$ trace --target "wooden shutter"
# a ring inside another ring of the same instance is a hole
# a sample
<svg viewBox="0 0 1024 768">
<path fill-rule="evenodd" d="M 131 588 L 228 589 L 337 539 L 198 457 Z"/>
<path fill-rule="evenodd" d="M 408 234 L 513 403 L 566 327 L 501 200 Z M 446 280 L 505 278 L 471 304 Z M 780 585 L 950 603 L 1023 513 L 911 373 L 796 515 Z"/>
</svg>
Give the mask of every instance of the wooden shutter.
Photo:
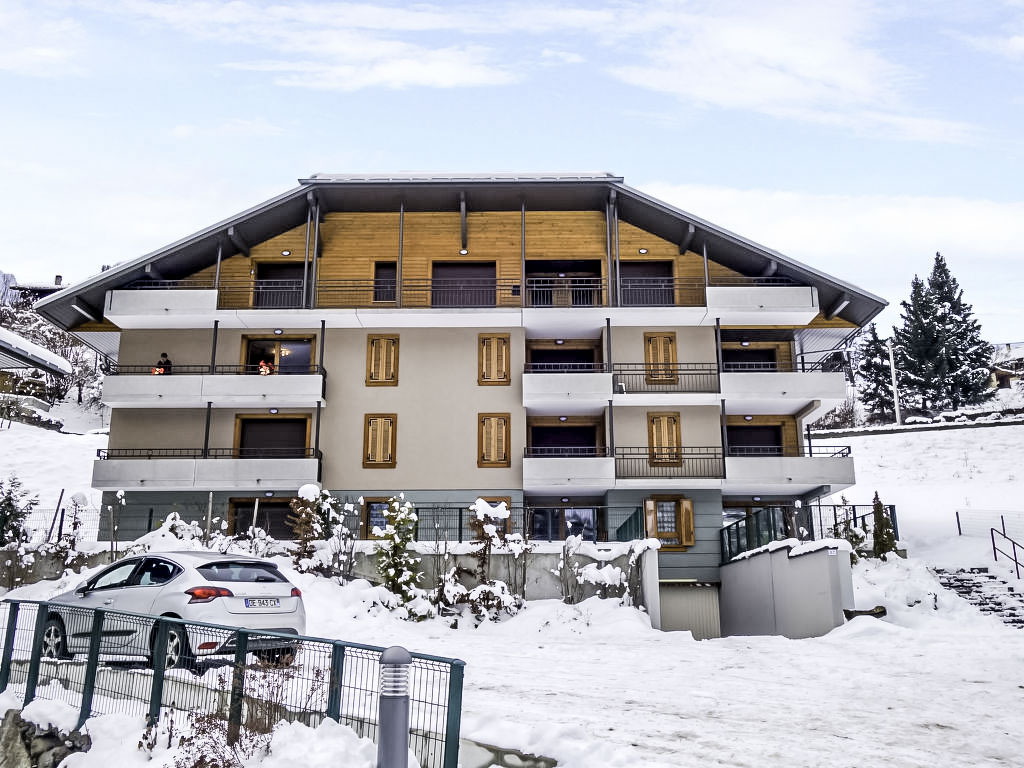
<svg viewBox="0 0 1024 768">
<path fill-rule="evenodd" d="M 680 419 L 678 411 L 669 413 L 648 413 L 649 450 L 650 460 L 653 463 L 680 465 L 682 460 L 680 446 Z"/>
<path fill-rule="evenodd" d="M 693 501 L 690 499 L 680 499 L 679 503 L 680 511 L 680 532 L 681 542 L 683 546 L 693 546 L 695 543 L 695 530 Z"/>
<path fill-rule="evenodd" d="M 367 386 L 398 385 L 398 344 L 399 340 L 397 336 L 383 336 L 369 335 L 367 342 L 367 357 L 366 382 Z"/>
<path fill-rule="evenodd" d="M 364 435 L 364 457 L 363 466 L 368 468 L 379 467 L 394 467 L 396 463 L 395 453 L 396 433 L 396 416 L 392 414 L 372 414 L 367 416 Z"/>
<path fill-rule="evenodd" d="M 510 336 L 506 334 L 480 334 L 478 384 L 510 384 L 509 347 Z"/>
<path fill-rule="evenodd" d="M 480 459 L 477 466 L 486 467 L 510 467 L 509 443 L 510 427 L 510 414 L 505 414 L 479 414 L 479 423 L 478 439 Z"/>
<path fill-rule="evenodd" d="M 647 383 L 670 384 L 676 383 L 677 379 L 676 362 L 676 336 L 674 332 L 644 334 L 645 346 L 645 366 Z"/>
<path fill-rule="evenodd" d="M 655 538 L 658 536 L 657 515 L 656 503 L 654 499 L 646 499 L 644 502 L 644 511 L 646 536 L 650 538 Z"/>
</svg>

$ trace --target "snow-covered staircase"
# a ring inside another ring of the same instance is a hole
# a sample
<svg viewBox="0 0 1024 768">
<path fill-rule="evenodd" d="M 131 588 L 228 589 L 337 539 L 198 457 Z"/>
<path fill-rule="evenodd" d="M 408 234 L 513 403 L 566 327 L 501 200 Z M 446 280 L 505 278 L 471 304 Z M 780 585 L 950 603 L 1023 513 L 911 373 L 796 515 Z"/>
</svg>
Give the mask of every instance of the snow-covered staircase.
<svg viewBox="0 0 1024 768">
<path fill-rule="evenodd" d="M 983 612 L 997 616 L 1005 623 L 1020 629 L 1024 629 L 1024 582 L 1020 582 L 1017 586 L 1011 585 L 985 567 L 953 570 L 935 569 L 941 584 L 946 588 L 954 591 Z"/>
</svg>

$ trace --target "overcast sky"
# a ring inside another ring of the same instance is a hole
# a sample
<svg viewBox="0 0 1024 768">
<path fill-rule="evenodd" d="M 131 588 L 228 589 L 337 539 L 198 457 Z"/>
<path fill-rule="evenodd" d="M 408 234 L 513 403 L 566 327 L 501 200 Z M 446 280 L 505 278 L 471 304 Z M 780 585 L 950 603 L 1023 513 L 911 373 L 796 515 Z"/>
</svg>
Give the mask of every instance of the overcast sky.
<svg viewBox="0 0 1024 768">
<path fill-rule="evenodd" d="M 907 296 L 912 276 L 929 272 L 935 251 L 942 250 L 992 342 L 1024 340 L 1024 186 L 1024 4 L 1019 0 L 885 0 L 813 0 L 790 2 L 519 2 L 390 4 L 120 0 L 0 0 L 0 180 L 0 268 L 22 281 L 81 280 L 108 264 L 134 258 L 294 186 L 296 179 L 317 172 L 458 172 L 611 171 L 651 194 L 898 303 Z M 880 320 L 890 326 L 899 316 L 890 308 Z"/>
</svg>

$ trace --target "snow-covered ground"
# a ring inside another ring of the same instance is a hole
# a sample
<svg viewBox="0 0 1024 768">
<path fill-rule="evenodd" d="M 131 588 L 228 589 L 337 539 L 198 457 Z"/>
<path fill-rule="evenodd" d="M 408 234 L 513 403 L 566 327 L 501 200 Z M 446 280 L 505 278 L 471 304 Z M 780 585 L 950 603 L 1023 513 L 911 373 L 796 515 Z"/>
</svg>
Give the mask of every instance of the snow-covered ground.
<svg viewBox="0 0 1024 768">
<path fill-rule="evenodd" d="M 66 434 L 14 422 L 9 429 L 0 429 L 0 477 L 6 480 L 12 473 L 16 474 L 26 490 L 39 496 L 39 509 L 52 510 L 56 507 L 61 489 L 65 489 L 65 501 L 75 492 L 84 492 L 92 508 L 98 508 L 102 494 L 91 489 L 92 466 L 98 449 L 106 448 L 108 437 L 101 434 Z"/>
<path fill-rule="evenodd" d="M 957 507 L 1001 508 L 1021 497 L 1016 458 L 1024 439 L 1024 425 L 995 428 L 852 438 L 859 483 L 845 494 L 851 502 L 869 503 L 875 490 L 897 507 L 903 540 L 910 548 L 911 560 L 859 564 L 854 572 L 858 607 L 887 606 L 886 620 L 858 618 L 823 638 L 795 641 L 773 636 L 694 641 L 689 634 L 651 631 L 644 614 L 594 599 L 573 607 L 554 601 L 532 602 L 520 615 L 501 624 L 453 630 L 440 620 L 409 624 L 368 606 L 368 584 L 341 588 L 308 575 L 289 574 L 305 593 L 309 633 L 378 645 L 402 644 L 413 649 L 467 660 L 463 733 L 481 741 L 551 755 L 564 767 L 751 766 L 1007 766 L 1024 764 L 1020 744 L 1024 634 L 982 613 L 939 585 L 928 564 L 987 564 L 987 538 L 956 537 L 952 514 Z M 91 455 L 79 438 L 32 430 L 29 436 L 16 430 L 0 434 L 0 462 L 14 454 L 36 490 L 48 489 L 76 473 L 87 480 Z M 57 456 L 72 466 L 74 453 L 83 466 L 66 472 L 42 466 Z M 58 585 L 34 585 L 25 592 L 37 595 Z M 122 745 L 126 763 L 134 746 L 134 736 Z M 6 449 L 12 436 L 21 442 L 12 452 Z M 119 759 L 107 752 L 103 768 Z M 82 768 L 100 764 L 80 759 Z"/>
</svg>

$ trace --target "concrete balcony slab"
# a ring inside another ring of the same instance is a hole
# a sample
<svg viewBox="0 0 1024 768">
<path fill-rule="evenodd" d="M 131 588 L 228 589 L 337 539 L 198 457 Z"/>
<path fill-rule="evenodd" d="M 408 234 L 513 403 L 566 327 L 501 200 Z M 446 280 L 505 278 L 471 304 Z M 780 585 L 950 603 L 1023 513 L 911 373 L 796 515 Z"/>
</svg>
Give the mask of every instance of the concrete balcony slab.
<svg viewBox="0 0 1024 768">
<path fill-rule="evenodd" d="M 746 495 L 783 495 L 800 496 L 828 486 L 832 494 L 855 484 L 854 461 L 851 456 L 808 456 L 794 457 L 772 456 L 728 456 L 726 460 L 726 478 L 723 483 L 723 493 Z"/>
<path fill-rule="evenodd" d="M 577 495 L 604 493 L 615 485 L 615 459 L 610 457 L 569 457 L 552 456 L 548 457 L 527 457 L 523 459 L 523 490 L 529 493 L 546 493 L 550 494 L 573 493 Z"/>
</svg>

